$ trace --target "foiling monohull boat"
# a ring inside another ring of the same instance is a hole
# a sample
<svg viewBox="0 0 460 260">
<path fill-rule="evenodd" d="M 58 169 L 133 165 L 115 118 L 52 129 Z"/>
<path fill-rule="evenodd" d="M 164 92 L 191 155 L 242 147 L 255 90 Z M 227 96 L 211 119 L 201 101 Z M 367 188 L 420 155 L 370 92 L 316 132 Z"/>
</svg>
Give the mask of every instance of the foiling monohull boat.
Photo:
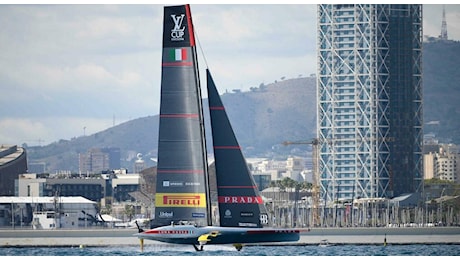
<svg viewBox="0 0 460 260">
<path fill-rule="evenodd" d="M 146 230 L 139 229 L 136 235 L 143 246 L 143 240 L 147 239 L 176 244 L 191 244 L 198 251 L 202 251 L 205 244 L 233 244 L 239 251 L 244 243 L 276 242 L 299 241 L 301 229 L 269 228 L 269 221 L 263 200 L 251 175 L 209 70 L 206 70 L 209 108 L 210 113 L 217 188 L 217 201 L 219 213 L 219 225 L 213 225 L 212 221 L 210 189 L 206 148 L 203 111 L 193 24 L 189 5 L 164 6 L 164 16 L 161 95 L 158 148 L 157 178 L 155 200 L 155 216 L 152 229 Z"/>
</svg>

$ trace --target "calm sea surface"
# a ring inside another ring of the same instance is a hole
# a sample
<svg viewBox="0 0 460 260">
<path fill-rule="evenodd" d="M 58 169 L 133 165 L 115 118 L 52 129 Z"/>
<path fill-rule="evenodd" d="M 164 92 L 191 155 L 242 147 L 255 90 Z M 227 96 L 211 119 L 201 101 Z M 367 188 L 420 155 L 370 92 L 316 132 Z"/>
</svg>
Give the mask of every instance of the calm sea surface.
<svg viewBox="0 0 460 260">
<path fill-rule="evenodd" d="M 151 245 L 145 246 L 142 252 L 138 246 L 129 246 L 87 247 L 83 248 L 75 247 L 20 247 L 0 248 L 0 256 L 460 256 L 460 245 L 433 244 L 427 245 L 420 244 L 408 245 L 392 245 L 390 244 L 386 246 L 380 245 L 331 245 L 327 247 L 321 247 L 313 245 L 301 246 L 249 246 L 245 247 L 240 251 L 235 250 L 232 246 L 211 245 L 205 246 L 205 250 L 201 252 L 197 252 L 190 246 L 163 246 Z"/>
</svg>

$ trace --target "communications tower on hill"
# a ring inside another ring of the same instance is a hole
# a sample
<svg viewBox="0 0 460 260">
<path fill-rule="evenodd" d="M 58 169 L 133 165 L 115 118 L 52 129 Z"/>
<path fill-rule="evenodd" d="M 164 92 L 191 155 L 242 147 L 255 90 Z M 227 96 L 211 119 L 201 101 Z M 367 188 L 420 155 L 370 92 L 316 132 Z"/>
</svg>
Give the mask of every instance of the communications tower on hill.
<svg viewBox="0 0 460 260">
<path fill-rule="evenodd" d="M 443 10 L 442 23 L 440 39 L 443 40 L 448 40 L 447 27 L 447 25 L 445 13 L 445 8 L 443 4 Z"/>
</svg>

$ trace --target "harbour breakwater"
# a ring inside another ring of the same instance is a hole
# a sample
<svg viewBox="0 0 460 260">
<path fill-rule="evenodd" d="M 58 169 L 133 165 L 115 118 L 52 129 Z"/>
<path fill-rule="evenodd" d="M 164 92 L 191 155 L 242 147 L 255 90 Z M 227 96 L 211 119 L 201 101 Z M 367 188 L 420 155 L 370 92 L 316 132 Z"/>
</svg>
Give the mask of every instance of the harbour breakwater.
<svg viewBox="0 0 460 260">
<path fill-rule="evenodd" d="M 317 245 L 322 240 L 326 240 L 332 244 L 460 244 L 460 227 L 410 227 L 398 228 L 380 227 L 378 228 L 370 227 L 368 228 L 320 228 L 304 229 L 301 233 L 300 240 L 295 242 L 271 243 L 266 243 L 263 245 Z M 0 247 L 59 247 L 106 246 L 131 246 L 140 245 L 140 240 L 133 235 L 138 231 L 135 229 L 88 229 L 68 230 L 64 229 L 52 230 L 8 229 L 4 229 L 0 231 Z M 164 243 L 148 240 L 144 240 L 144 246 L 155 245 L 169 245 Z"/>
</svg>

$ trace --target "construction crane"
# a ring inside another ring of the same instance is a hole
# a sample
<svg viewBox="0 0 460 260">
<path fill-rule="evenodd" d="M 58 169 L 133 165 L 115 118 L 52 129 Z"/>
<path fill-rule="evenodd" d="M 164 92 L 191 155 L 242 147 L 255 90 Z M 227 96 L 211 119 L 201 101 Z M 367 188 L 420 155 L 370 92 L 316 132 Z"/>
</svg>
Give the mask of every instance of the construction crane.
<svg viewBox="0 0 460 260">
<path fill-rule="evenodd" d="M 312 209 L 313 217 L 313 226 L 320 224 L 320 216 L 319 212 L 320 208 L 319 203 L 319 199 L 320 195 L 319 190 L 320 185 L 319 180 L 320 180 L 319 176 L 318 161 L 318 147 L 319 141 L 316 137 L 308 141 L 286 141 L 282 144 L 286 146 L 291 145 L 303 144 L 312 145 L 312 153 L 313 167 L 312 171 L 313 173 L 312 177 L 313 181 L 312 190 L 312 197 L 313 205 Z"/>
</svg>

